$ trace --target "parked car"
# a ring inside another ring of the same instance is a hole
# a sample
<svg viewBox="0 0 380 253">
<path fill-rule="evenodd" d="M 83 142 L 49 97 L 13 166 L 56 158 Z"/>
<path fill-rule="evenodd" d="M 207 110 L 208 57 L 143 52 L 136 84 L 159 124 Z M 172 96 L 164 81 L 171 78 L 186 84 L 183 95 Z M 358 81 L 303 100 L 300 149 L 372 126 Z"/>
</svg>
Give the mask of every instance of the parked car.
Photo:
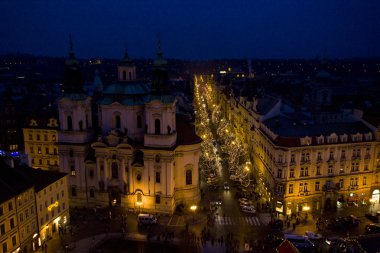
<svg viewBox="0 0 380 253">
<path fill-rule="evenodd" d="M 237 201 L 239 201 L 239 205 L 242 206 L 246 206 L 253 205 L 253 202 L 245 198 L 241 198 Z"/>
<path fill-rule="evenodd" d="M 365 217 L 372 221 L 376 223 L 378 223 L 379 218 L 376 213 L 367 213 L 366 212 Z"/>
<path fill-rule="evenodd" d="M 337 229 L 341 229 L 345 228 L 345 224 L 344 224 L 345 222 L 343 217 L 338 217 L 340 218 L 331 218 L 330 220 L 326 220 L 325 224 L 327 229 L 335 230 Z"/>
<path fill-rule="evenodd" d="M 157 218 L 153 215 L 149 214 L 139 214 L 138 217 L 138 225 L 154 225 L 158 223 L 158 222 Z"/>
<path fill-rule="evenodd" d="M 334 237 L 329 237 L 325 239 L 326 244 L 330 245 L 335 244 L 343 243 L 344 241 L 344 239 L 340 237 L 336 236 L 332 236 Z"/>
<path fill-rule="evenodd" d="M 353 215 L 349 215 L 349 216 L 344 217 L 344 222 L 347 227 L 355 227 L 359 225 L 360 221 L 357 217 Z"/>
<path fill-rule="evenodd" d="M 245 213 L 256 213 L 256 209 L 255 211 L 254 207 L 250 206 L 241 206 L 241 211 Z"/>
<path fill-rule="evenodd" d="M 374 224 L 368 224 L 370 225 L 366 225 L 365 230 L 365 234 L 375 234 L 380 233 L 380 225 Z"/>
<path fill-rule="evenodd" d="M 310 240 L 321 240 L 323 238 L 321 234 L 318 234 L 311 231 L 306 231 L 305 234 L 308 238 Z"/>
<path fill-rule="evenodd" d="M 286 239 L 293 244 L 296 248 L 302 252 L 313 252 L 314 249 L 315 251 L 315 246 L 306 236 L 290 234 L 284 234 L 284 238 Z"/>
<path fill-rule="evenodd" d="M 224 190 L 229 190 L 230 187 L 229 186 L 228 182 L 224 182 Z"/>
</svg>

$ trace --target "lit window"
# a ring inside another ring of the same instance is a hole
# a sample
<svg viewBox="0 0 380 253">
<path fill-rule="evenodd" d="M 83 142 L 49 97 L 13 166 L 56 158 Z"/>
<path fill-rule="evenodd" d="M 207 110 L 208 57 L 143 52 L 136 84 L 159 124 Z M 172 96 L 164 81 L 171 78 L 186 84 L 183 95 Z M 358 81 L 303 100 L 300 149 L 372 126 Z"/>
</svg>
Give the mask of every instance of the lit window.
<svg viewBox="0 0 380 253">
<path fill-rule="evenodd" d="M 76 176 L 76 171 L 74 166 L 72 164 L 71 169 L 71 176 Z"/>
<path fill-rule="evenodd" d="M 293 194 L 293 184 L 289 184 L 289 186 L 288 190 L 289 194 Z"/>
</svg>

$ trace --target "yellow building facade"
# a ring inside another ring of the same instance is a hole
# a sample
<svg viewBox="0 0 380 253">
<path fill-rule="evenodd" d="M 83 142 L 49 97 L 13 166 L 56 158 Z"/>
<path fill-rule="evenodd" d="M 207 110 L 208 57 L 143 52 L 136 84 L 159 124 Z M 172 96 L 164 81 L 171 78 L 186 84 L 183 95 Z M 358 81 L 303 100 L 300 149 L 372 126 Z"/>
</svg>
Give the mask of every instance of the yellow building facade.
<svg viewBox="0 0 380 253">
<path fill-rule="evenodd" d="M 62 173 L 58 173 L 56 177 L 39 186 L 36 195 L 37 217 L 39 229 L 40 244 L 46 241 L 54 235 L 52 234 L 58 233 L 60 229 L 65 229 L 69 222 L 69 201 L 67 183 L 67 176 Z"/>
<path fill-rule="evenodd" d="M 244 142 L 253 166 L 253 172 L 257 181 L 255 191 L 261 195 L 263 200 L 268 201 L 277 212 L 289 215 L 295 212 L 305 211 L 321 213 L 326 209 L 338 208 L 343 205 L 367 205 L 373 203 L 379 203 L 379 186 L 380 158 L 379 132 L 376 127 L 363 120 L 357 111 L 350 111 L 347 122 L 333 121 L 334 117 L 339 117 L 339 115 L 332 115 L 327 121 L 312 125 L 307 122 L 291 120 L 283 115 L 281 109 L 283 105 L 281 99 L 268 96 L 248 98 L 241 94 L 235 95 L 232 86 L 223 87 L 219 86 L 214 90 L 223 115 L 233 126 L 237 138 Z"/>
<path fill-rule="evenodd" d="M 50 170 L 59 171 L 59 159 L 57 143 L 58 133 L 58 123 L 57 118 L 53 117 L 48 117 L 47 119 L 43 118 L 32 118 L 27 121 L 27 126 L 23 128 L 24 139 L 25 153 L 27 156 L 28 161 L 28 165 L 34 168 L 40 168 L 44 170 Z"/>
<path fill-rule="evenodd" d="M 13 252 L 20 248 L 20 240 L 18 232 L 18 227 L 16 209 L 16 204 L 15 199 L 16 198 L 12 197 L 8 199 L 3 199 L 0 205 L 0 252 Z"/>
</svg>

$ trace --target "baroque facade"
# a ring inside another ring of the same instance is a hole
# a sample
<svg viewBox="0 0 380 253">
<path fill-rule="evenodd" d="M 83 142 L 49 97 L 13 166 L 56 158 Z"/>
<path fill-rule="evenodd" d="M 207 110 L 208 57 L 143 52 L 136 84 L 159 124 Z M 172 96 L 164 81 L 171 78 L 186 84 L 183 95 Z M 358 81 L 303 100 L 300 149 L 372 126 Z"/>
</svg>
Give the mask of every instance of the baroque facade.
<svg viewBox="0 0 380 253">
<path fill-rule="evenodd" d="M 152 85 L 139 81 L 136 77 L 136 67 L 126 54 L 118 66 L 118 81 L 104 86 L 104 90 L 98 92 L 93 98 L 83 93 L 79 63 L 75 60 L 72 50 L 67 62 L 63 85 L 64 93 L 58 102 L 60 129 L 58 135 L 60 170 L 69 174 L 70 200 L 74 206 L 85 205 L 103 206 L 114 205 L 141 211 L 172 213 L 179 204 L 192 205 L 197 203 L 200 199 L 198 160 L 201 140 L 195 133 L 194 129 L 184 116 L 176 113 L 176 101 L 168 89 L 168 75 L 166 67 L 167 63 L 158 47 L 157 59 L 153 63 Z M 91 110 L 94 102 L 98 111 Z"/>
<path fill-rule="evenodd" d="M 223 115 L 233 124 L 236 136 L 244 142 L 254 168 L 253 172 L 257 179 L 256 191 L 262 193 L 266 190 L 265 198 L 278 213 L 289 214 L 300 211 L 322 212 L 326 209 L 336 208 L 343 204 L 355 205 L 366 204 L 373 202 L 379 203 L 380 174 L 379 129 L 363 119 L 361 110 L 344 110 L 337 112 L 320 111 L 314 114 L 309 112 L 298 113 L 294 110 L 280 98 L 258 93 L 257 89 L 252 93 L 234 90 L 234 87 L 217 85 L 214 90 Z M 326 96 L 313 96 L 318 109 L 322 105 L 331 103 L 331 93 L 324 92 Z M 328 90 L 326 82 L 320 84 L 317 74 L 317 82 L 314 86 L 313 94 L 318 94 L 322 91 Z"/>
</svg>

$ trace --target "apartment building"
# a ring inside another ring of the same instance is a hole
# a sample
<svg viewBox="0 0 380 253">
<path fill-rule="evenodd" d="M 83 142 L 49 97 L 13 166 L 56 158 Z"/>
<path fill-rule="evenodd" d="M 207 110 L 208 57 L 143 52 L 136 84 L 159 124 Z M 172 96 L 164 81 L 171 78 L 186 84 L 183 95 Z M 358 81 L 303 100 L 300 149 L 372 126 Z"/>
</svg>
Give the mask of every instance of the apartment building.
<svg viewBox="0 0 380 253">
<path fill-rule="evenodd" d="M 57 143 L 58 133 L 58 117 L 52 112 L 44 112 L 34 117 L 29 117 L 27 120 L 26 125 L 23 129 L 24 139 L 25 153 L 27 156 L 29 166 L 35 168 L 39 168 L 45 170 L 50 170 L 59 171 L 59 159 Z"/>
<path fill-rule="evenodd" d="M 236 136 L 244 143 L 249 153 L 257 183 L 253 190 L 263 195 L 262 199 L 269 202 L 279 213 L 288 214 L 301 211 L 322 212 L 326 209 L 339 208 L 342 204 L 355 205 L 366 204 L 379 201 L 379 176 L 380 166 L 379 133 L 378 128 L 363 119 L 363 114 L 360 110 L 316 111 L 297 111 L 289 104 L 284 104 L 281 98 L 258 93 L 256 88 L 248 92 L 244 86 L 229 85 L 216 87 L 216 97 L 223 115 L 230 121 L 234 128 Z M 318 100 L 318 108 L 323 105 L 322 98 L 330 100 L 332 97 L 324 82 L 324 85 L 315 84 L 313 92 L 317 94 L 325 92 L 329 96 L 315 96 Z"/>
</svg>

